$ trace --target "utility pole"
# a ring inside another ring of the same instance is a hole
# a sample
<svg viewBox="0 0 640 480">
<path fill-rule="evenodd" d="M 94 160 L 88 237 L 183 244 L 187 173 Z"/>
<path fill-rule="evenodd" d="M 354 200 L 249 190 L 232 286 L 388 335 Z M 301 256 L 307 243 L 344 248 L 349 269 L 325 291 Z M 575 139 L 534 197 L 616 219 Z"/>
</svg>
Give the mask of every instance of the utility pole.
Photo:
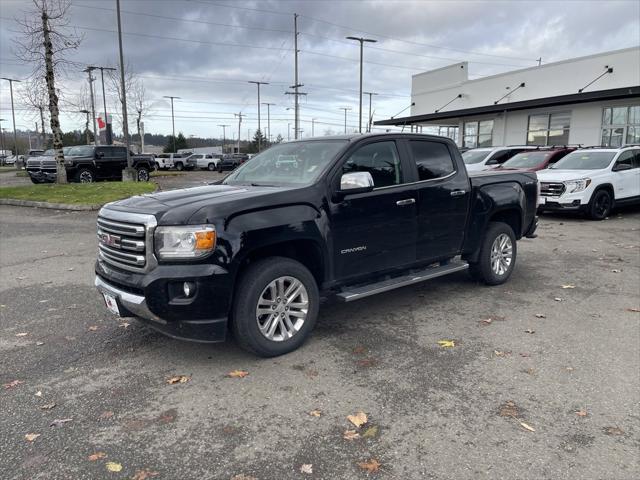
<svg viewBox="0 0 640 480">
<path fill-rule="evenodd" d="M 4 165 L 5 157 L 4 133 L 1 125 L 4 120 L 5 122 L 5 119 L 0 118 L 0 151 L 3 151 L 0 155 L 0 165 Z"/>
<path fill-rule="evenodd" d="M 291 124 L 290 123 L 286 124 L 288 125 L 288 130 L 287 141 L 290 141 L 290 128 Z"/>
<path fill-rule="evenodd" d="M 312 137 L 316 136 L 314 134 L 314 130 L 315 120 L 317 119 L 313 118 L 312 119 L 312 131 L 311 135 Z"/>
<path fill-rule="evenodd" d="M 13 91 L 12 86 L 13 82 L 22 82 L 19 80 L 10 78 L 2 77 L 3 80 L 7 80 L 9 82 L 10 88 L 11 105 L 12 113 L 13 128 L 14 144 L 14 155 L 17 164 L 18 156 L 17 138 L 16 129 L 14 102 Z"/>
<path fill-rule="evenodd" d="M 120 0 L 116 0 L 117 19 L 118 31 L 119 51 L 120 75 L 122 99 L 123 131 L 125 139 L 127 166 L 122 176 L 123 180 L 137 181 L 137 174 L 133 168 L 133 160 L 130 155 L 130 142 L 128 128 L 128 123 L 125 80 L 122 35 L 120 8 Z"/>
<path fill-rule="evenodd" d="M 346 39 L 358 41 L 360 45 L 360 67 L 359 90 L 359 133 L 362 133 L 362 105 L 363 83 L 363 45 L 365 42 L 372 43 L 376 43 L 377 40 L 360 37 L 348 36 Z"/>
<path fill-rule="evenodd" d="M 240 148 L 241 130 L 241 126 L 243 114 L 240 111 L 238 114 L 234 114 L 235 117 L 238 117 L 238 130 L 237 149 L 237 153 L 240 153 Z"/>
<path fill-rule="evenodd" d="M 165 96 L 162 98 L 169 98 L 171 101 L 171 107 L 172 127 L 173 147 L 174 153 L 177 153 L 176 146 L 175 126 L 174 119 L 174 99 L 179 99 L 182 97 L 172 96 Z"/>
<path fill-rule="evenodd" d="M 86 135 L 86 141 L 88 146 L 90 144 L 89 129 L 89 114 L 92 113 L 85 109 L 86 110 L 82 110 L 78 111 L 81 113 L 85 113 L 86 115 L 85 131 Z"/>
<path fill-rule="evenodd" d="M 341 110 L 344 110 L 344 132 L 346 135 L 347 131 L 347 111 L 351 110 L 351 107 L 340 107 Z"/>
<path fill-rule="evenodd" d="M 266 85 L 270 84 L 268 82 L 254 81 L 249 81 L 248 83 L 256 84 L 257 86 L 258 100 L 257 106 L 258 104 L 258 130 L 259 130 L 261 135 L 262 135 L 261 126 L 261 119 L 260 104 L 261 106 L 260 97 L 260 85 Z M 258 139 L 258 154 L 261 150 L 261 136 L 259 136 Z"/>
<path fill-rule="evenodd" d="M 92 71 L 96 68 L 89 66 L 82 72 L 88 73 L 88 78 L 90 90 L 91 104 L 92 115 L 93 123 L 94 145 L 97 146 L 98 144 L 98 132 L 96 128 L 96 122 L 95 105 L 94 98 L 93 83 L 95 80 L 92 75 Z"/>
<path fill-rule="evenodd" d="M 223 128 L 223 135 L 222 150 L 222 154 L 224 154 L 224 150 L 226 139 L 226 127 L 228 127 L 231 125 L 218 125 L 218 126 Z"/>
<path fill-rule="evenodd" d="M 272 103 L 263 102 L 262 104 L 267 106 L 268 118 L 268 123 L 267 128 L 268 132 L 267 137 L 268 143 L 271 143 L 271 139 L 270 122 L 270 106 L 274 106 L 276 104 Z"/>
<path fill-rule="evenodd" d="M 108 120 L 108 116 L 106 104 L 106 98 L 104 80 L 104 70 L 113 71 L 117 69 L 110 67 L 92 66 L 86 68 L 98 69 L 101 71 L 101 75 L 102 91 L 104 112 L 105 118 L 104 117 L 105 125 L 105 139 L 107 145 L 112 145 L 113 142 L 111 125 Z"/>
<path fill-rule="evenodd" d="M 297 24 L 298 14 L 294 12 L 294 53 L 295 61 L 294 84 L 295 107 L 294 124 L 294 134 L 296 139 L 298 138 L 299 116 L 299 90 L 298 92 L 299 84 L 298 59 L 298 35 Z"/>
<path fill-rule="evenodd" d="M 369 118 L 367 124 L 367 132 L 369 133 L 371 132 L 372 120 L 372 96 L 377 95 L 378 95 L 378 93 L 372 92 L 361 92 L 368 95 L 369 95 Z"/>
</svg>

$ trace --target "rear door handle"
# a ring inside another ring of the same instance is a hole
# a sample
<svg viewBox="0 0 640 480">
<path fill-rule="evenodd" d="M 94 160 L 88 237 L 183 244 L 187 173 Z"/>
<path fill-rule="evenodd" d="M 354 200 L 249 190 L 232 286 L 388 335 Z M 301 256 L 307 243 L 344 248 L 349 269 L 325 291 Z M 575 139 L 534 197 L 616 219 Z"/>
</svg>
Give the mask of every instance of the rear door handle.
<svg viewBox="0 0 640 480">
<path fill-rule="evenodd" d="M 466 191 L 464 190 L 454 190 L 450 192 L 450 196 L 454 197 L 461 196 L 462 196 L 466 194 Z"/>
<path fill-rule="evenodd" d="M 404 206 L 408 205 L 415 204 L 415 200 L 414 198 L 410 198 L 408 199 L 400 200 L 396 202 L 396 205 L 400 206 Z"/>
</svg>

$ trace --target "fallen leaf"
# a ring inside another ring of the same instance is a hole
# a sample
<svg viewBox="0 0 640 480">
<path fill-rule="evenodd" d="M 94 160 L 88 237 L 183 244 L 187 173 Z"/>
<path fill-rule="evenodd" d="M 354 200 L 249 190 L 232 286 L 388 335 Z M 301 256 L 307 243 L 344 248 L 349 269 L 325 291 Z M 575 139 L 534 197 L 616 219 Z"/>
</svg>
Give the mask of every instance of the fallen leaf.
<svg viewBox="0 0 640 480">
<path fill-rule="evenodd" d="M 98 418 L 101 420 L 110 419 L 114 416 L 114 412 L 110 411 L 105 411 L 101 413 Z"/>
<path fill-rule="evenodd" d="M 505 357 L 511 355 L 512 352 L 510 351 L 504 351 L 494 350 L 494 355 L 498 357 Z"/>
<path fill-rule="evenodd" d="M 243 378 L 249 375 L 249 371 L 239 370 L 235 370 L 230 372 L 225 375 L 229 378 Z"/>
<path fill-rule="evenodd" d="M 366 353 L 367 351 L 366 347 L 362 346 L 357 346 L 351 351 L 355 354 L 357 354 L 357 355 Z"/>
<path fill-rule="evenodd" d="M 535 330 L 529 329 L 525 330 L 525 333 L 532 334 L 536 333 L 535 332 Z"/>
<path fill-rule="evenodd" d="M 441 347 L 446 348 L 456 347 L 455 346 L 455 341 L 453 340 L 441 340 L 437 342 Z"/>
<path fill-rule="evenodd" d="M 74 419 L 70 418 L 66 418 L 62 419 L 56 419 L 51 422 L 50 427 L 57 427 L 61 426 L 66 423 L 70 422 Z"/>
<path fill-rule="evenodd" d="M 574 370 L 574 368 L 572 367 L 566 367 L 565 369 L 566 371 L 570 371 L 570 372 Z"/>
<path fill-rule="evenodd" d="M 530 357 L 530 354 L 525 352 L 521 352 L 519 355 L 524 358 Z"/>
<path fill-rule="evenodd" d="M 365 430 L 361 436 L 363 437 L 361 438 L 371 438 L 375 437 L 378 433 L 378 426 L 374 425 Z"/>
<path fill-rule="evenodd" d="M 131 480 L 146 480 L 149 478 L 151 478 L 159 475 L 159 472 L 146 469 L 142 470 L 137 470 Z"/>
<path fill-rule="evenodd" d="M 531 368 L 527 368 L 529 369 L 524 370 L 524 373 L 526 373 L 530 375 L 535 375 L 535 369 Z"/>
<path fill-rule="evenodd" d="M 604 433 L 608 435 L 615 436 L 619 436 L 624 434 L 624 432 L 621 428 L 617 427 L 608 426 L 603 428 Z"/>
<path fill-rule="evenodd" d="M 88 331 L 96 331 L 98 330 L 98 326 L 90 326 L 89 328 L 88 326 Z"/>
<path fill-rule="evenodd" d="M 614 273 L 621 273 L 621 270 L 619 269 L 612 269 L 611 272 Z"/>
<path fill-rule="evenodd" d="M 174 422 L 178 415 L 177 410 L 175 409 L 170 409 L 161 413 L 158 418 L 158 421 L 162 423 L 170 423 Z"/>
<path fill-rule="evenodd" d="M 120 327 L 125 329 L 129 327 L 127 326 L 130 326 L 130 324 L 126 322 L 122 322 L 124 323 L 119 324 L 119 328 Z"/>
<path fill-rule="evenodd" d="M 37 341 L 39 342 L 36 342 L 36 346 L 41 346 L 45 344 L 45 343 L 41 341 Z"/>
<path fill-rule="evenodd" d="M 640 308 L 636 308 L 632 307 L 633 308 L 627 308 L 626 311 L 636 313 L 640 313 Z"/>
<path fill-rule="evenodd" d="M 369 473 L 373 473 L 377 472 L 382 465 L 374 458 L 364 462 L 360 462 L 357 464 L 361 469 L 365 470 Z"/>
<path fill-rule="evenodd" d="M 71 267 L 66 270 L 68 271 L 74 271 L 74 269 L 75 268 Z"/>
<path fill-rule="evenodd" d="M 501 405 L 498 414 L 502 417 L 506 417 L 517 418 L 519 415 L 519 411 L 517 405 L 512 401 L 507 401 Z"/>
<path fill-rule="evenodd" d="M 50 301 L 49 299 L 45 299 L 43 300 L 39 300 L 39 303 L 46 303 Z"/>
<path fill-rule="evenodd" d="M 309 415 L 315 417 L 320 417 L 322 412 L 319 410 L 311 410 L 313 411 L 309 412 Z"/>
<path fill-rule="evenodd" d="M 562 302 L 563 300 L 563 299 L 559 297 L 555 297 L 554 300 L 558 302 Z"/>
<path fill-rule="evenodd" d="M 354 426 L 358 427 L 358 428 L 367 423 L 368 419 L 366 414 L 364 412 L 360 411 L 361 412 L 358 412 L 354 415 L 349 415 L 347 416 L 347 420 L 351 422 Z"/>
<path fill-rule="evenodd" d="M 108 471 L 113 472 L 120 472 L 122 469 L 123 468 L 121 464 L 114 462 L 107 462 L 105 465 Z"/>
<path fill-rule="evenodd" d="M 566 284 L 561 286 L 562 289 L 574 289 L 576 288 L 575 285 L 570 284 Z"/>
<path fill-rule="evenodd" d="M 358 366 L 363 367 L 370 367 L 374 366 L 378 363 L 376 359 L 372 358 L 364 358 L 366 359 L 361 359 L 356 362 Z"/>
<path fill-rule="evenodd" d="M 346 430 L 343 434 L 343 438 L 346 440 L 352 440 L 356 439 L 360 437 L 360 434 L 355 430 Z"/>
<path fill-rule="evenodd" d="M 15 336 L 18 337 L 24 337 L 30 334 L 27 332 L 19 332 L 21 333 L 16 333 Z"/>
<path fill-rule="evenodd" d="M 42 396 L 42 392 L 41 391 L 37 391 L 34 395 L 38 397 L 41 397 Z"/>
<path fill-rule="evenodd" d="M 546 318 L 546 315 L 541 313 L 538 313 L 534 315 L 536 316 L 534 317 L 539 318 Z"/>
<path fill-rule="evenodd" d="M 30 442 L 32 442 L 38 438 L 41 434 L 31 433 L 25 435 L 25 439 Z"/>
<path fill-rule="evenodd" d="M 312 464 L 302 464 L 300 468 L 300 472 L 303 473 L 307 474 L 311 474 L 313 473 Z"/>
<path fill-rule="evenodd" d="M 171 385 L 180 383 L 184 383 L 188 382 L 191 378 L 190 376 L 181 375 L 177 375 L 169 378 L 166 381 L 166 383 Z"/>
<path fill-rule="evenodd" d="M 106 453 L 102 452 L 97 452 L 88 456 L 88 460 L 93 462 L 104 458 L 107 457 Z"/>
<path fill-rule="evenodd" d="M 484 325 L 489 325 L 494 321 L 490 318 L 486 318 L 488 319 L 482 319 L 478 321 L 479 324 Z"/>
<path fill-rule="evenodd" d="M 19 380 L 14 380 L 10 382 L 3 385 L 3 386 L 5 389 L 9 389 L 17 387 L 19 385 L 24 383 L 23 381 Z"/>
<path fill-rule="evenodd" d="M 42 410 L 48 410 L 52 409 L 56 407 L 56 403 L 48 403 L 50 404 L 45 404 L 40 406 L 39 408 Z"/>
<path fill-rule="evenodd" d="M 580 410 L 575 412 L 577 416 L 584 417 L 585 417 L 589 414 L 584 410 Z"/>
<path fill-rule="evenodd" d="M 520 422 L 520 425 L 525 429 L 529 431 L 533 432 L 537 431 L 534 428 L 527 424 L 523 422 Z"/>
</svg>

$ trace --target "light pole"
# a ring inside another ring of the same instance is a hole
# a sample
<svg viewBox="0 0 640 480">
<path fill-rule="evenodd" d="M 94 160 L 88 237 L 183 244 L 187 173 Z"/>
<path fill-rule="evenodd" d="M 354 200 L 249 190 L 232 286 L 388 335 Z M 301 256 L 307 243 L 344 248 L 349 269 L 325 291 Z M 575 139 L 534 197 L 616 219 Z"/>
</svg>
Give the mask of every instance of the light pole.
<svg viewBox="0 0 640 480">
<path fill-rule="evenodd" d="M 111 125 L 108 120 L 108 117 L 106 103 L 106 98 L 104 80 L 104 70 L 113 71 L 117 69 L 110 67 L 95 66 L 91 66 L 86 68 L 96 69 L 100 69 L 101 73 L 101 77 L 102 91 L 104 112 L 105 118 L 104 117 L 105 125 L 105 139 L 107 145 L 112 145 L 112 132 Z"/>
<path fill-rule="evenodd" d="M 269 103 L 263 102 L 262 104 L 267 106 L 268 118 L 268 124 L 267 128 L 268 132 L 267 137 L 268 142 L 271 143 L 271 139 L 270 122 L 270 106 L 274 106 L 276 104 L 274 103 Z"/>
<path fill-rule="evenodd" d="M 340 107 L 341 110 L 344 110 L 344 132 L 346 135 L 347 131 L 347 113 L 350 109 L 351 111 L 351 107 Z"/>
<path fill-rule="evenodd" d="M 372 120 L 372 96 L 377 95 L 378 95 L 378 93 L 372 92 L 362 92 L 365 94 L 369 95 L 369 115 L 367 125 L 367 132 L 369 133 L 371 132 Z"/>
<path fill-rule="evenodd" d="M 7 80 L 9 82 L 10 88 L 11 105 L 12 113 L 13 128 L 14 144 L 14 155 L 17 164 L 18 156 L 17 138 L 16 129 L 15 115 L 14 104 L 13 91 L 12 86 L 13 82 L 22 82 L 19 80 L 10 78 L 2 77 L 3 80 Z"/>
<path fill-rule="evenodd" d="M 228 127 L 231 125 L 218 125 L 218 126 L 223 128 L 223 135 L 222 150 L 222 154 L 224 154 L 224 150 L 226 139 L 226 127 Z"/>
<path fill-rule="evenodd" d="M 289 143 L 290 139 L 290 123 L 286 124 L 288 125 L 288 131 L 287 140 Z"/>
<path fill-rule="evenodd" d="M 177 153 L 176 146 L 175 128 L 174 117 L 174 99 L 180 99 L 180 97 L 174 96 L 165 96 L 162 98 L 169 98 L 171 101 L 171 108 L 172 126 L 173 148 L 174 152 L 172 153 Z"/>
<path fill-rule="evenodd" d="M 260 97 L 260 85 L 268 85 L 268 82 L 252 81 L 247 82 L 250 83 L 255 84 L 257 85 L 258 101 L 257 106 L 258 104 L 258 130 L 260 131 L 260 135 L 258 138 L 258 153 L 260 152 L 261 148 L 261 135 L 262 137 L 260 118 L 261 117 L 260 112 L 260 104 L 261 106 Z"/>
<path fill-rule="evenodd" d="M 312 118 L 312 131 L 311 135 L 312 137 L 316 136 L 314 134 L 314 130 L 315 122 L 316 118 Z"/>
<path fill-rule="evenodd" d="M 86 115 L 86 119 L 85 128 L 87 145 L 91 144 L 90 143 L 89 130 L 89 116 L 91 112 L 85 109 L 78 111 L 81 113 L 85 113 Z"/>
<path fill-rule="evenodd" d="M 359 133 L 362 133 L 362 96 L 363 92 L 362 88 L 363 80 L 363 46 L 364 42 L 373 43 L 377 42 L 377 40 L 360 37 L 348 36 L 346 39 L 358 41 L 360 44 L 360 69 L 359 92 Z"/>
<path fill-rule="evenodd" d="M 138 181 L 137 173 L 133 168 L 133 160 L 130 154 L 130 141 L 128 127 L 128 114 L 127 109 L 124 64 L 121 21 L 120 6 L 120 0 L 116 0 L 116 7 L 118 34 L 119 50 L 120 83 L 121 83 L 120 87 L 122 95 L 122 105 L 123 131 L 125 139 L 127 167 L 122 174 L 123 181 Z"/>
<path fill-rule="evenodd" d="M 240 151 L 241 131 L 241 126 L 243 114 L 240 111 L 238 114 L 234 114 L 238 119 L 238 131 L 237 148 L 237 152 L 239 155 Z"/>
<path fill-rule="evenodd" d="M 3 165 L 5 160 L 5 154 L 4 135 L 1 123 L 6 120 L 0 118 L 0 150 L 2 151 L 0 160 L 0 165 Z"/>
<path fill-rule="evenodd" d="M 98 132 L 96 128 L 96 122 L 95 107 L 93 87 L 93 83 L 95 80 L 92 75 L 92 71 L 95 70 L 95 67 L 88 66 L 83 72 L 88 73 L 88 78 L 90 89 L 90 95 L 92 114 L 93 123 L 94 145 L 97 146 L 98 144 Z"/>
</svg>

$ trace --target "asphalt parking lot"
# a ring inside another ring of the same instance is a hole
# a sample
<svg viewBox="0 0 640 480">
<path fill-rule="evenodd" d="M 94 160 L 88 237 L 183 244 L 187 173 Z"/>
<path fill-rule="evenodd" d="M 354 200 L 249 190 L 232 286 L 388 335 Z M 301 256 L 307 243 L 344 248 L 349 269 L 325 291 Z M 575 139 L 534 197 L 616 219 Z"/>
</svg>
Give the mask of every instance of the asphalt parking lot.
<svg viewBox="0 0 640 480">
<path fill-rule="evenodd" d="M 166 338 L 132 320 L 111 317 L 93 287 L 93 263 L 96 255 L 95 212 L 64 212 L 4 206 L 0 208 L 0 266 L 2 270 L 0 289 L 0 477 L 11 479 L 299 479 L 387 478 L 392 479 L 636 479 L 640 474 L 640 312 L 640 260 L 640 209 L 625 210 L 602 222 L 556 216 L 543 216 L 538 239 L 520 241 L 518 264 L 510 282 L 500 287 L 484 287 L 459 274 L 347 304 L 325 303 L 316 330 L 302 349 L 275 359 L 256 359 L 229 342 L 215 345 L 190 344 Z M 160 179 L 161 189 L 189 186 L 221 177 L 208 171 Z M 368 422 L 357 429 L 345 417 L 365 412 Z M 243 379 L 225 376 L 234 369 L 249 372 Z M 167 384 L 169 378 L 182 375 L 189 381 Z M 453 340 L 454 347 L 440 347 L 440 340 Z"/>
</svg>

